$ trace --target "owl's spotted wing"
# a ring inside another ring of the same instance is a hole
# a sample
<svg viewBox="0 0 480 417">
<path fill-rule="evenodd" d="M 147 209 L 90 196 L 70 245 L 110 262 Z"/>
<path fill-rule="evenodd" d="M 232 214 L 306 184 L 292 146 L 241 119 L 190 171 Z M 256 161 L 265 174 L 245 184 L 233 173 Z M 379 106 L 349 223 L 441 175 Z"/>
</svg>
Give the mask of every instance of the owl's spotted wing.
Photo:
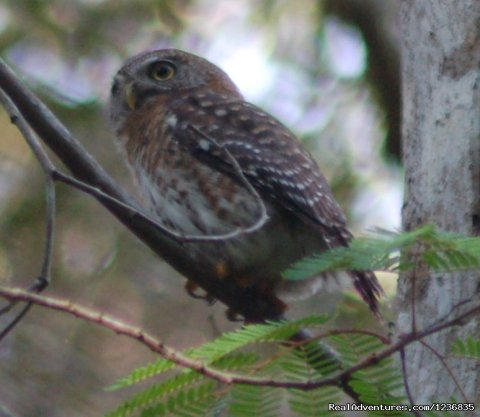
<svg viewBox="0 0 480 417">
<path fill-rule="evenodd" d="M 325 179 L 314 160 L 290 131 L 272 116 L 253 105 L 243 101 L 227 101 L 205 95 L 191 98 L 187 106 L 183 103 L 176 113 L 175 125 L 171 126 L 173 135 L 185 148 L 192 152 L 203 162 L 218 170 L 224 171 L 233 176 L 237 175 L 228 157 L 221 147 L 225 148 L 238 163 L 247 179 L 258 191 L 261 195 L 274 199 L 276 203 L 307 221 L 321 226 L 328 246 L 344 245 L 351 239 L 342 210 L 337 204 Z"/>
<path fill-rule="evenodd" d="M 201 95 L 190 97 L 187 101 L 180 100 L 169 127 L 172 131 L 172 136 L 189 152 L 193 154 L 202 162 L 233 177 L 239 177 L 224 149 L 238 162 L 243 174 L 261 195 L 269 198 L 304 221 L 319 229 L 319 236 L 327 247 L 347 246 L 352 237 L 346 225 L 346 220 L 317 164 L 293 134 L 282 124 L 270 115 L 253 105 L 243 101 L 219 100 L 218 96 Z M 382 294 L 382 290 L 374 274 L 369 271 L 352 271 L 351 275 L 355 287 L 373 311 L 378 314 L 377 297 Z"/>
</svg>

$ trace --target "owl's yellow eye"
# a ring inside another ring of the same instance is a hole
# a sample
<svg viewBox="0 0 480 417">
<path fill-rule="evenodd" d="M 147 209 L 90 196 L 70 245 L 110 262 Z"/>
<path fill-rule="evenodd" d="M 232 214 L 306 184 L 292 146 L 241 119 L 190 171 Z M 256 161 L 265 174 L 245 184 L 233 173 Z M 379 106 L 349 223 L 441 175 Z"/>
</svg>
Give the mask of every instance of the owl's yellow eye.
<svg viewBox="0 0 480 417">
<path fill-rule="evenodd" d="M 171 62 L 167 61 L 159 61 L 152 64 L 149 69 L 149 75 L 153 80 L 160 81 L 165 81 L 170 79 L 174 76 L 176 72 L 176 68 Z"/>
</svg>

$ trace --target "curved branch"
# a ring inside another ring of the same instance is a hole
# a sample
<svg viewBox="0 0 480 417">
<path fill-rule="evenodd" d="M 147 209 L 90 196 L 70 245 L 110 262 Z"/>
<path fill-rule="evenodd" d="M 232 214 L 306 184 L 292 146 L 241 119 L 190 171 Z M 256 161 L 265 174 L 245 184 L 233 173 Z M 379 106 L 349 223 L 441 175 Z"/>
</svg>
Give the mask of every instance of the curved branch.
<svg viewBox="0 0 480 417">
<path fill-rule="evenodd" d="M 404 335 L 394 344 L 362 360 L 356 364 L 331 376 L 319 380 L 303 382 L 295 381 L 284 381 L 272 379 L 251 377 L 224 372 L 206 365 L 200 361 L 188 357 L 161 342 L 152 335 L 135 326 L 129 325 L 120 320 L 104 314 L 81 306 L 68 301 L 37 295 L 21 289 L 0 286 L 0 296 L 12 301 L 22 301 L 39 305 L 51 309 L 64 312 L 86 321 L 94 323 L 117 333 L 136 340 L 154 352 L 182 367 L 185 367 L 225 384 L 231 384 L 235 383 L 283 388 L 292 388 L 304 390 L 311 390 L 326 386 L 342 386 L 355 372 L 377 364 L 384 359 L 404 350 L 406 346 L 422 340 L 428 336 L 454 326 L 463 325 L 467 320 L 480 313 L 480 305 L 474 306 L 451 320 L 438 322 L 421 331 L 413 332 Z"/>
</svg>

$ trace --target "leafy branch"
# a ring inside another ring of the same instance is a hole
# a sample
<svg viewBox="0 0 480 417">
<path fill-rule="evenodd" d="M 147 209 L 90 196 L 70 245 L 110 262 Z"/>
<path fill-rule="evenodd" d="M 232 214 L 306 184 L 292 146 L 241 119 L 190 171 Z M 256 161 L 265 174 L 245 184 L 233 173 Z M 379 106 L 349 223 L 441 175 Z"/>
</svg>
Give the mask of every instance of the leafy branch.
<svg viewBox="0 0 480 417">
<path fill-rule="evenodd" d="M 475 237 L 467 237 L 450 233 L 441 232 L 432 225 L 426 225 L 409 232 L 395 233 L 383 230 L 372 236 L 354 239 L 348 247 L 336 248 L 312 257 L 300 260 L 283 273 L 286 280 L 303 280 L 323 272 L 339 270 L 372 270 L 392 272 L 398 272 L 417 268 L 419 263 L 424 263 L 431 272 L 450 272 L 480 268 L 480 239 Z M 416 262 L 412 261 L 414 252 Z"/>
<path fill-rule="evenodd" d="M 287 380 L 252 376 L 221 370 L 214 363 L 253 341 L 268 340 L 282 342 L 289 338 L 292 334 L 309 323 L 318 324 L 325 322 L 325 318 L 316 318 L 304 319 L 297 322 L 275 323 L 260 325 L 249 325 L 239 332 L 239 336 L 222 336 L 211 348 L 201 347 L 183 354 L 168 346 L 143 330 L 125 323 L 120 320 L 71 302 L 43 296 L 19 289 L 0 287 L 0 295 L 11 301 L 21 301 L 31 303 L 70 314 L 76 317 L 96 324 L 133 339 L 162 356 L 167 362 L 157 368 L 157 372 L 152 372 L 149 376 L 168 370 L 172 364 L 185 368 L 226 385 L 238 384 L 265 387 L 273 387 L 309 391 L 328 386 L 337 387 L 347 378 L 359 381 L 360 373 L 390 358 L 396 353 L 402 352 L 407 346 L 428 336 L 454 326 L 463 325 L 472 317 L 480 313 L 480 305 L 472 306 L 462 313 L 452 318 L 445 317 L 424 329 L 403 335 L 394 343 L 385 348 L 377 350 L 383 343 L 383 338 L 365 334 L 360 334 L 371 346 L 373 339 L 378 341 L 366 350 L 372 353 L 356 362 L 358 356 L 350 360 L 351 365 L 331 376 L 318 379 L 296 380 Z M 372 376 L 354 386 L 361 394 L 370 381 Z M 357 338 L 350 347 L 343 350 L 349 356 L 353 347 L 362 345 Z M 332 340 L 341 344 L 341 330 L 331 335 Z M 198 359 L 206 356 L 211 360 Z M 221 345 L 224 350 L 218 352 Z M 247 332 L 251 337 L 244 337 Z M 124 381 L 120 386 L 126 385 Z"/>
</svg>

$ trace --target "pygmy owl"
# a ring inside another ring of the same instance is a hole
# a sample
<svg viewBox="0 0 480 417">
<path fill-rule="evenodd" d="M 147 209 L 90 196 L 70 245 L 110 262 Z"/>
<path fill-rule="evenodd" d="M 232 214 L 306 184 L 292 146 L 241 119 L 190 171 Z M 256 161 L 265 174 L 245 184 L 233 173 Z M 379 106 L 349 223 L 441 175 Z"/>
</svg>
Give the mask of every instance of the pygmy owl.
<svg viewBox="0 0 480 417">
<path fill-rule="evenodd" d="M 317 164 L 290 130 L 268 113 L 245 101 L 235 85 L 222 70 L 205 59 L 179 50 L 165 49 L 140 54 L 126 61 L 115 77 L 111 91 L 110 115 L 120 146 L 141 190 L 147 210 L 161 225 L 179 234 L 208 237 L 222 236 L 240 230 L 233 238 L 187 242 L 190 262 L 208 262 L 217 273 L 216 280 L 236 280 L 240 285 L 256 287 L 266 292 L 274 292 L 281 300 L 310 295 L 320 290 L 331 290 L 351 282 L 374 313 L 378 312 L 377 298 L 382 292 L 375 275 L 368 271 L 349 271 L 342 273 L 326 273 L 303 282 L 289 282 L 281 279 L 281 273 L 298 259 L 340 246 L 347 246 L 352 236 L 347 227 L 345 218 Z M 269 219 L 260 227 L 248 229 L 259 222 L 263 209 Z"/>
</svg>

